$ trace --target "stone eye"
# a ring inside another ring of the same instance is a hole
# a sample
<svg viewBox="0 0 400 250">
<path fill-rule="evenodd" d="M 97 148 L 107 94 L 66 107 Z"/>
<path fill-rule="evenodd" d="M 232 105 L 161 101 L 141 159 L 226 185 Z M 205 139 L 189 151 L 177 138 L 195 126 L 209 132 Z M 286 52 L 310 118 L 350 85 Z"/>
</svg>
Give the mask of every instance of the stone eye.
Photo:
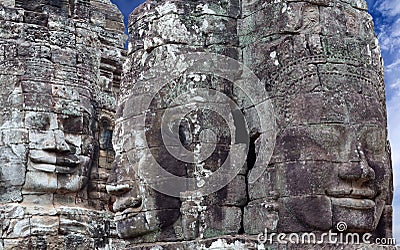
<svg viewBox="0 0 400 250">
<path fill-rule="evenodd" d="M 74 144 L 67 141 L 67 143 L 70 149 L 71 154 L 76 154 L 77 152 L 77 146 L 74 145 Z"/>
<path fill-rule="evenodd" d="M 45 131 L 49 130 L 50 126 L 50 118 L 48 115 L 44 114 L 36 113 L 38 114 L 32 114 L 32 115 L 27 117 L 26 121 L 27 125 L 27 127 L 38 130 Z"/>
<path fill-rule="evenodd" d="M 368 127 L 363 129 L 360 139 L 364 149 L 368 152 L 372 152 L 375 154 L 379 154 L 385 151 L 386 140 L 386 136 L 385 131 L 383 128 L 375 127 Z"/>
</svg>

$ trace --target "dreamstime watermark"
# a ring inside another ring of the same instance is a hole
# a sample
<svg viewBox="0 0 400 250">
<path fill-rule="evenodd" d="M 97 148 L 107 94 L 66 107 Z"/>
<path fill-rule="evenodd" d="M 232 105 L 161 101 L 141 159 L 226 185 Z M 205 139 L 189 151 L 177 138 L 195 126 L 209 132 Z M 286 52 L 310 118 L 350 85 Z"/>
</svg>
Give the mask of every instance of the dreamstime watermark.
<svg viewBox="0 0 400 250">
<path fill-rule="evenodd" d="M 373 238 L 373 235 L 369 233 L 355 233 L 347 232 L 347 224 L 344 222 L 339 222 L 336 226 L 336 230 L 330 230 L 326 232 L 320 234 L 312 233 L 269 233 L 267 229 L 262 233 L 258 234 L 257 239 L 259 244 L 271 244 L 275 243 L 282 244 L 339 244 L 350 245 L 367 244 L 390 245 L 396 245 L 396 238 Z"/>
</svg>

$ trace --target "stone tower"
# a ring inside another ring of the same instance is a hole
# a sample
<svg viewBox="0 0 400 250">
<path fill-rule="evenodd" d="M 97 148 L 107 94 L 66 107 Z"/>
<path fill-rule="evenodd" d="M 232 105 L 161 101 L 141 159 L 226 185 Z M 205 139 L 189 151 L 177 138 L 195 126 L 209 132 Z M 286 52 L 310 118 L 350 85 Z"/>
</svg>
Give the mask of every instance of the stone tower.
<svg viewBox="0 0 400 250">
<path fill-rule="evenodd" d="M 144 242 L 178 249 L 188 243 L 165 245 L 156 242 L 204 240 L 226 237 L 228 242 L 241 237 L 256 239 L 261 232 L 323 235 L 328 231 L 359 235 L 370 234 L 372 238 L 391 237 L 392 170 L 387 131 L 383 69 L 379 46 L 365 1 L 308 0 L 304 1 L 252 1 L 224 0 L 220 1 L 147 1 L 131 14 L 129 24 L 131 39 L 118 107 L 114 145 L 116 149 L 116 163 L 109 180 L 110 188 L 117 196 L 114 208 L 119 216 L 116 222 L 118 235 L 135 245 Z M 214 193 L 206 192 L 206 184 L 224 163 L 229 160 L 233 170 L 236 163 L 231 142 L 238 140 L 238 132 L 246 130 L 249 149 L 245 165 L 232 180 L 223 174 L 218 177 L 228 184 Z M 237 104 L 237 109 L 232 109 L 233 120 L 224 123 L 222 113 L 214 112 L 210 107 L 225 106 L 225 111 L 233 106 L 213 92 L 221 93 Z M 248 70 L 258 77 L 260 85 L 251 85 L 253 92 L 240 89 L 241 82 L 248 80 Z M 196 179 L 197 189 L 181 183 L 176 177 Z M 222 63 L 219 56 L 237 61 L 231 69 Z M 242 127 L 234 115 L 238 110 L 247 124 L 247 129 Z M 191 159 L 178 158 L 188 154 L 186 150 L 195 152 Z M 214 136 L 201 138 L 207 130 L 213 130 Z M 210 149 L 209 158 L 201 158 L 201 153 Z M 175 197 L 171 196 L 170 188 L 181 191 Z M 195 63 L 192 55 L 198 55 L 201 66 Z M 204 95 L 199 90 L 204 88 L 212 90 Z M 221 77 L 225 69 L 231 76 Z"/>
<path fill-rule="evenodd" d="M 109 228 L 107 205 L 110 198 L 106 191 L 105 185 L 113 157 L 113 150 L 108 138 L 113 125 L 113 120 L 124 58 L 123 44 L 125 39 L 122 17 L 117 8 L 108 1 L 81 0 L 39 1 L 0 1 L 0 59 L 1 111 L 0 126 L 1 136 L 0 173 L 1 233 L 0 249 L 11 249 L 17 248 L 28 249 L 72 249 L 83 246 L 89 249 L 105 246 Z"/>
</svg>

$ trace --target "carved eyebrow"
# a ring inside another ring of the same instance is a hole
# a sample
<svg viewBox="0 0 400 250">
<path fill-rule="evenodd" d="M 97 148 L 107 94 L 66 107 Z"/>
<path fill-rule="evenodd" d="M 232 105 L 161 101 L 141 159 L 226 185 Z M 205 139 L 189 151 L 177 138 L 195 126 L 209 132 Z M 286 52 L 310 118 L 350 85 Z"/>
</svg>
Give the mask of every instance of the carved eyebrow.
<svg viewBox="0 0 400 250">
<path fill-rule="evenodd" d="M 33 129 L 48 130 L 50 127 L 51 119 L 49 115 L 48 114 L 38 113 L 33 116 L 27 116 L 25 122 L 27 127 Z"/>
</svg>

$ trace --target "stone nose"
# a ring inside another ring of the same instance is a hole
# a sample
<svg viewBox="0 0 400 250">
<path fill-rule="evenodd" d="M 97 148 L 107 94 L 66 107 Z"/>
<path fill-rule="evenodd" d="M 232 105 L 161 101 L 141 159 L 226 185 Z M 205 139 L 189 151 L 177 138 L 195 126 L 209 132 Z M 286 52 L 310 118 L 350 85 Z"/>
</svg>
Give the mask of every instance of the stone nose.
<svg viewBox="0 0 400 250">
<path fill-rule="evenodd" d="M 118 185 L 107 184 L 106 187 L 107 193 L 113 195 L 121 195 L 130 191 L 131 189 L 132 188 L 128 185 L 130 184 L 116 184 Z"/>
<path fill-rule="evenodd" d="M 60 130 L 55 130 L 52 134 L 52 135 L 48 137 L 44 143 L 43 149 L 47 151 L 66 152 L 71 152 L 71 148 L 70 147 L 66 141 L 64 136 L 64 132 Z"/>
<path fill-rule="evenodd" d="M 350 162 L 342 164 L 339 169 L 339 177 L 344 180 L 363 183 L 375 179 L 375 171 L 369 165 L 361 146 L 361 144 L 358 144 L 355 150 L 357 157 L 351 160 Z"/>
<path fill-rule="evenodd" d="M 113 204 L 113 211 L 116 212 L 121 212 L 127 209 L 135 209 L 139 208 L 140 209 L 142 204 L 142 200 L 141 197 L 125 197 L 127 198 L 117 199 Z"/>
</svg>

